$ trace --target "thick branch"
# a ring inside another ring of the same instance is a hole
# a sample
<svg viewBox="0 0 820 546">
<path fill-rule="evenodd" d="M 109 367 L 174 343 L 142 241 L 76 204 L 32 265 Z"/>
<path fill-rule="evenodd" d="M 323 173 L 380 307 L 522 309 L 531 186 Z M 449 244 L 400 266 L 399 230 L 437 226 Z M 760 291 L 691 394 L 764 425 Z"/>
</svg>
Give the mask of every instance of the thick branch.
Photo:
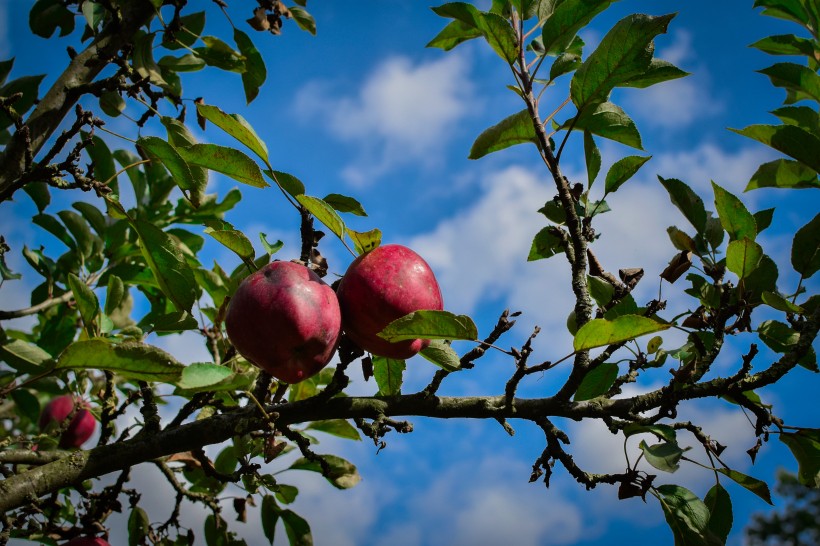
<svg viewBox="0 0 820 546">
<path fill-rule="evenodd" d="M 26 169 L 26 157 L 35 157 L 76 103 L 80 96 L 75 90 L 92 82 L 122 47 L 130 42 L 135 32 L 150 21 L 156 11 L 148 0 L 131 0 L 133 1 L 120 3 L 122 19 L 120 25 L 111 25 L 82 52 L 74 57 L 25 122 L 27 131 L 16 131 L 0 159 L 0 201 L 10 199 L 15 191 L 24 185 L 19 179 Z"/>
</svg>

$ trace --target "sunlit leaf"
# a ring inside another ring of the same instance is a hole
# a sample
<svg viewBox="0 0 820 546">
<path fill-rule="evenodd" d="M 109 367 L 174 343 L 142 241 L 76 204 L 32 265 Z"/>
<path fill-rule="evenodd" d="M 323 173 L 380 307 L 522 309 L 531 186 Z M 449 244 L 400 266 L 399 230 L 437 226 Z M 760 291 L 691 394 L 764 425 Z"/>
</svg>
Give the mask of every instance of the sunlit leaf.
<svg viewBox="0 0 820 546">
<path fill-rule="evenodd" d="M 603 102 L 582 110 L 577 118 L 567 120 L 560 128 L 567 129 L 571 126 L 575 130 L 582 130 L 632 147 L 639 150 L 643 149 L 640 135 L 634 122 L 620 107 L 611 102 Z"/>
<path fill-rule="evenodd" d="M 406 367 L 405 361 L 378 356 L 372 356 L 373 368 L 373 373 L 376 383 L 379 388 L 379 395 L 384 396 L 394 396 L 400 394 L 403 381 L 403 374 Z"/>
<path fill-rule="evenodd" d="M 607 173 L 605 181 L 605 192 L 608 193 L 614 192 L 637 173 L 637 172 L 652 156 L 645 157 L 639 156 L 627 156 L 615 162 Z"/>
<path fill-rule="evenodd" d="M 764 482 L 735 470 L 724 468 L 717 468 L 720 473 L 725 475 L 746 489 L 750 491 L 762 499 L 769 504 L 773 505 L 768 485 Z"/>
<path fill-rule="evenodd" d="M 478 336 L 476 325 L 468 315 L 457 315 L 447 311 L 429 310 L 419 310 L 395 320 L 386 326 L 378 335 L 389 342 L 393 342 L 414 339 L 476 340 Z"/>
<path fill-rule="evenodd" d="M 575 335 L 573 344 L 576 351 L 586 350 L 597 347 L 624 342 L 646 334 L 657 332 L 668 329 L 671 325 L 659 322 L 650 318 L 638 315 L 622 315 L 613 320 L 599 319 L 594 319 L 582 326 Z"/>
<path fill-rule="evenodd" d="M 323 476 L 333 485 L 339 489 L 347 489 L 353 487 L 358 484 L 361 478 L 355 466 L 348 461 L 335 455 L 326 454 L 318 456 L 326 461 L 330 471 L 329 475 Z M 289 468 L 291 470 L 304 470 L 322 473 L 322 465 L 317 461 L 311 461 L 305 458 L 300 458 L 293 463 Z"/>
<path fill-rule="evenodd" d="M 460 367 L 460 358 L 453 348 L 444 340 L 436 339 L 438 340 L 432 340 L 428 346 L 421 350 L 419 354 L 427 360 L 447 371 L 457 371 Z"/>
<path fill-rule="evenodd" d="M 618 373 L 618 368 L 617 364 L 611 363 L 603 363 L 589 372 L 585 375 L 574 396 L 575 402 L 589 400 L 605 394 L 613 385 Z"/>
<path fill-rule="evenodd" d="M 210 363 L 194 363 L 183 368 L 177 385 L 183 389 L 193 389 L 205 387 L 216 384 L 222 381 L 233 374 L 232 370 L 226 367 Z"/>
<path fill-rule="evenodd" d="M 739 240 L 734 240 L 729 243 L 726 253 L 726 267 L 741 279 L 745 278 L 757 268 L 763 256 L 762 246 L 747 237 Z"/>
<path fill-rule="evenodd" d="M 133 379 L 173 383 L 179 380 L 184 367 L 169 354 L 156 347 L 133 341 L 114 344 L 101 340 L 94 339 L 74 342 L 59 356 L 56 369 L 95 369 L 109 371 Z"/>
<path fill-rule="evenodd" d="M 737 133 L 758 141 L 771 147 L 793 158 L 816 172 L 820 172 L 820 138 L 799 127 L 791 125 L 753 125 L 742 129 L 729 129 Z"/>
<path fill-rule="evenodd" d="M 263 160 L 267 164 L 269 160 L 268 150 L 264 142 L 257 134 L 251 125 L 241 116 L 237 114 L 228 114 L 215 106 L 203 104 L 197 104 L 197 110 L 199 114 L 246 146 Z"/>
<path fill-rule="evenodd" d="M 647 462 L 655 468 L 666 472 L 673 473 L 679 469 L 679 462 L 686 450 L 679 447 L 677 443 L 669 442 L 663 442 L 649 446 L 645 441 L 641 441 L 639 446 L 642 451 Z"/>
<path fill-rule="evenodd" d="M 712 185 L 715 196 L 715 203 L 717 212 L 721 223 L 726 232 L 729 234 L 730 240 L 736 240 L 747 238 L 753 241 L 758 233 L 757 226 L 754 217 L 737 197 L 712 181 Z"/>
<path fill-rule="evenodd" d="M 506 118 L 497 124 L 483 131 L 474 142 L 470 151 L 469 159 L 477 159 L 496 151 L 515 145 L 528 142 L 537 143 L 537 138 L 530 113 L 525 109 Z"/>
<path fill-rule="evenodd" d="M 361 440 L 361 436 L 358 430 L 346 420 L 342 419 L 332 419 L 328 420 L 316 421 L 310 423 L 306 429 L 313 430 L 322 432 L 342 438 L 353 440 Z"/>
<path fill-rule="evenodd" d="M 545 53 L 549 55 L 555 55 L 562 52 L 568 47 L 579 30 L 588 24 L 593 18 L 611 5 L 612 0 L 567 0 L 558 4 L 544 24 L 542 30 L 542 39 Z"/>
<path fill-rule="evenodd" d="M 346 230 L 344 222 L 335 210 L 327 203 L 321 199 L 311 196 L 303 194 L 296 195 L 297 201 L 311 214 L 339 238 L 343 240 Z"/>
<path fill-rule="evenodd" d="M 258 165 L 249 157 L 241 151 L 228 147 L 211 144 L 196 144 L 186 147 L 178 147 L 177 151 L 186 162 L 224 174 L 242 183 L 261 188 L 269 186 L 263 177 Z"/>
</svg>

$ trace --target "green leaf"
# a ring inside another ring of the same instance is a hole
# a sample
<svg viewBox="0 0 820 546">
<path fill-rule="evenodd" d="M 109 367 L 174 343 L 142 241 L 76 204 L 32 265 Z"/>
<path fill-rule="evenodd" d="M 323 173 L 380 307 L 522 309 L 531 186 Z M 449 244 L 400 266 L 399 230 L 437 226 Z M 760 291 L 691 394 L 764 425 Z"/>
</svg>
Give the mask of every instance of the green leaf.
<svg viewBox="0 0 820 546">
<path fill-rule="evenodd" d="M 716 208 L 719 218 L 724 229 L 729 235 L 731 241 L 747 238 L 753 241 L 758 233 L 757 226 L 754 217 L 737 197 L 724 189 L 713 181 L 712 186 L 714 191 Z"/>
<path fill-rule="evenodd" d="M 346 213 L 351 213 L 358 216 L 368 216 L 360 202 L 351 197 L 335 193 L 332 193 L 325 196 L 322 200 L 329 204 L 333 208 L 339 212 Z"/>
<path fill-rule="evenodd" d="M 731 241 L 727 247 L 726 256 L 726 268 L 737 275 L 739 279 L 744 279 L 758 267 L 763 256 L 763 252 L 762 248 L 759 244 L 748 238 L 744 237 L 743 239 Z"/>
<path fill-rule="evenodd" d="M 255 255 L 254 249 L 250 241 L 241 231 L 233 229 L 227 222 L 223 222 L 228 226 L 227 228 L 215 227 L 206 227 L 204 233 L 209 235 L 234 252 L 244 260 L 253 260 Z M 211 226 L 216 226 L 217 222 L 213 222 Z"/>
<path fill-rule="evenodd" d="M 24 416 L 34 423 L 38 422 L 41 412 L 41 408 L 38 398 L 27 389 L 17 388 L 11 391 L 10 396 L 16 406 L 16 413 L 20 416 Z"/>
<path fill-rule="evenodd" d="M 58 27 L 60 28 L 60 36 L 65 36 L 71 33 L 74 28 L 74 16 L 72 12 L 66 8 L 60 0 L 38 0 L 31 9 L 29 16 L 29 25 L 33 33 L 44 38 L 50 38 Z"/>
<path fill-rule="evenodd" d="M 679 209 L 690 223 L 694 226 L 698 233 L 704 233 L 707 221 L 707 214 L 703 202 L 699 196 L 692 191 L 690 187 L 680 180 L 674 179 L 665 179 L 658 175 L 658 179 L 670 195 L 671 202 Z"/>
<path fill-rule="evenodd" d="M 338 489 L 345 489 L 352 488 L 360 482 L 361 478 L 355 466 L 348 461 L 335 455 L 326 454 L 318 456 L 327 462 L 330 472 L 325 478 Z M 311 461 L 303 457 L 295 461 L 289 468 L 289 470 L 302 470 L 322 473 L 322 465 L 317 461 Z"/>
<path fill-rule="evenodd" d="M 22 97 L 16 100 L 12 106 L 15 112 L 20 116 L 24 115 L 34 104 L 38 98 L 39 92 L 39 85 L 44 78 L 43 74 L 38 76 L 26 76 L 12 81 L 0 88 L 0 96 L 8 97 L 17 93 L 22 93 Z M 4 111 L 0 115 L 0 130 L 10 126 L 13 121 Z"/>
<path fill-rule="evenodd" d="M 774 320 L 766 320 L 758 326 L 757 332 L 761 340 L 772 350 L 779 353 L 786 353 L 792 350 L 799 339 L 799 334 L 788 325 L 784 323 Z M 814 372 L 818 372 L 818 367 L 816 361 L 816 355 L 813 349 L 809 347 L 809 352 L 797 363 L 807 369 Z"/>
<path fill-rule="evenodd" d="M 107 220 L 100 210 L 92 204 L 84 202 L 76 202 L 71 205 L 80 212 L 85 220 L 88 222 L 101 237 L 105 236 L 107 229 Z"/>
<path fill-rule="evenodd" d="M 609 170 L 606 176 L 605 183 L 605 192 L 608 194 L 616 191 L 638 171 L 652 156 L 645 157 L 639 156 L 627 156 L 615 162 Z"/>
<path fill-rule="evenodd" d="M 666 329 L 671 326 L 649 318 L 638 315 L 622 315 L 613 320 L 599 319 L 594 319 L 582 326 L 575 335 L 573 344 L 576 352 L 602 346 L 624 342 L 646 334 L 658 332 Z"/>
<path fill-rule="evenodd" d="M 820 172 L 820 138 L 801 128 L 791 125 L 752 125 L 742 129 L 729 129 L 734 132 L 758 141 L 771 147 L 793 158 L 816 172 Z"/>
<path fill-rule="evenodd" d="M 618 373 L 618 368 L 617 364 L 611 363 L 603 363 L 586 374 L 582 380 L 574 396 L 575 402 L 589 400 L 605 394 L 613 385 Z"/>
<path fill-rule="evenodd" d="M 593 18 L 611 5 L 612 0 L 566 0 L 556 6 L 550 17 L 546 21 L 543 26 L 542 33 L 543 46 L 547 55 L 556 55 L 566 50 L 579 30 L 587 25 Z"/>
<path fill-rule="evenodd" d="M 805 278 L 813 276 L 820 268 L 820 212 L 810 221 L 804 226 L 797 231 L 793 239 L 791 254 L 791 263 L 795 270 Z"/>
<path fill-rule="evenodd" d="M 171 300 L 179 311 L 190 311 L 198 296 L 198 288 L 192 271 L 180 249 L 169 235 L 151 223 L 141 220 L 135 220 L 132 224 L 140 240 L 140 249 L 159 286 L 164 294 Z"/>
<path fill-rule="evenodd" d="M 779 439 L 788 446 L 799 465 L 798 472 L 798 481 L 802 484 L 814 488 L 820 488 L 820 429 L 814 429 L 804 428 L 795 433 L 787 432 L 780 432 Z"/>
<path fill-rule="evenodd" d="M 267 73 L 263 57 L 249 36 L 244 32 L 234 27 L 234 39 L 240 52 L 244 57 L 244 70 L 241 74 L 246 101 L 248 105 L 258 96 L 260 87 L 263 85 L 267 77 Z"/>
<path fill-rule="evenodd" d="M 260 517 L 264 535 L 272 546 L 275 538 L 275 531 L 279 516 L 279 509 L 273 496 L 269 495 L 264 495 L 262 499 Z"/>
<path fill-rule="evenodd" d="M 459 370 L 461 366 L 460 358 L 456 352 L 445 340 L 437 339 L 431 341 L 427 347 L 421 350 L 419 354 L 427 360 L 443 369 L 451 372 Z"/>
<path fill-rule="evenodd" d="M 156 347 L 133 341 L 127 341 L 120 344 L 112 344 L 99 339 L 75 341 L 64 350 L 57 362 L 56 369 L 95 369 L 113 372 L 128 378 L 140 380 L 173 383 L 178 381 L 184 368 L 173 356 Z"/>
<path fill-rule="evenodd" d="M 327 203 L 321 199 L 303 194 L 298 194 L 296 199 L 304 208 L 338 237 L 343 240 L 346 230 L 344 222 L 335 210 Z"/>
<path fill-rule="evenodd" d="M 306 31 L 315 36 L 316 34 L 316 22 L 312 15 L 306 11 L 303 7 L 297 6 L 289 6 L 288 8 L 294 20 L 301 29 Z"/>
<path fill-rule="evenodd" d="M 614 286 L 601 277 L 591 275 L 587 275 L 587 285 L 591 296 L 599 307 L 604 307 L 611 301 L 614 294 Z"/>
<path fill-rule="evenodd" d="M 761 210 L 753 214 L 754 220 L 757 227 L 757 232 L 760 233 L 770 226 L 773 220 L 775 208 L 770 208 Z"/>
<path fill-rule="evenodd" d="M 772 85 L 792 91 L 796 94 L 795 100 L 788 100 L 787 103 L 805 99 L 809 99 L 820 102 L 820 76 L 813 70 L 806 66 L 794 63 L 785 62 L 781 63 L 777 63 L 769 67 L 758 71 L 770 78 Z"/>
<path fill-rule="evenodd" d="M 188 164 L 175 147 L 161 138 L 155 137 L 142 137 L 137 141 L 137 145 L 143 148 L 149 157 L 162 163 L 169 171 L 173 180 L 191 202 L 195 208 L 199 207 L 205 190 L 204 181 L 195 179 Z"/>
<path fill-rule="evenodd" d="M 472 39 L 477 38 L 482 36 L 482 32 L 474 26 L 467 24 L 462 21 L 457 20 L 451 22 L 437 35 L 432 40 L 426 44 L 426 47 L 432 47 L 439 48 L 445 51 L 451 50 L 458 45 Z"/>
<path fill-rule="evenodd" d="M 573 119 L 567 120 L 560 129 L 568 129 L 571 125 L 574 130 L 582 130 L 623 144 L 639 150 L 643 149 L 640 135 L 634 122 L 620 107 L 610 102 L 603 102 L 582 110 L 573 123 Z"/>
<path fill-rule="evenodd" d="M 342 438 L 353 440 L 362 440 L 359 431 L 347 421 L 343 419 L 332 419 L 330 420 L 314 421 L 309 424 L 307 429 L 318 431 Z"/>
<path fill-rule="evenodd" d="M 788 300 L 778 293 L 767 291 L 762 293 L 761 298 L 763 302 L 773 308 L 784 312 L 798 314 L 802 315 L 806 314 L 806 310 Z"/>
<path fill-rule="evenodd" d="M 299 490 L 294 486 L 278 483 L 277 482 L 276 498 L 280 501 L 286 504 L 289 504 L 295 501 L 296 497 L 298 496 Z"/>
<path fill-rule="evenodd" d="M 295 197 L 305 193 L 305 186 L 299 179 L 292 175 L 282 172 L 273 170 L 273 171 L 266 170 L 265 173 L 279 185 L 283 189 L 292 196 Z"/>
<path fill-rule="evenodd" d="M 352 241 L 355 249 L 358 254 L 363 254 L 375 248 L 381 244 L 382 232 L 378 228 L 365 232 L 358 232 L 347 228 L 346 232 Z"/>
<path fill-rule="evenodd" d="M 496 151 L 515 145 L 530 142 L 537 144 L 537 138 L 530 113 L 525 109 L 506 118 L 497 124 L 485 130 L 477 138 L 470 149 L 469 159 L 477 159 Z"/>
<path fill-rule="evenodd" d="M 655 468 L 666 472 L 673 473 L 679 469 L 679 462 L 686 450 L 680 448 L 677 443 L 669 442 L 664 442 L 649 446 L 643 439 L 639 445 L 647 462 Z"/>
<path fill-rule="evenodd" d="M 147 514 L 145 510 L 138 506 L 136 506 L 131 509 L 127 525 L 128 531 L 128 542 L 129 546 L 138 546 L 145 543 L 145 538 L 150 530 L 150 522 Z"/>
<path fill-rule="evenodd" d="M 810 57 L 815 57 L 815 47 L 813 41 L 809 39 L 800 37 L 790 34 L 784 35 L 774 35 L 758 40 L 749 46 L 758 49 L 772 55 L 802 55 Z"/>
<path fill-rule="evenodd" d="M 623 430 L 625 437 L 628 438 L 636 434 L 651 433 L 669 443 L 676 444 L 676 432 L 674 428 L 668 425 L 644 425 L 633 423 L 626 426 Z"/>
<path fill-rule="evenodd" d="M 306 520 L 291 510 L 288 509 L 278 512 L 283 522 L 290 546 L 313 546 L 313 540 L 309 524 Z"/>
<path fill-rule="evenodd" d="M 163 57 L 158 61 L 158 65 L 162 68 L 176 72 L 194 72 L 203 69 L 206 65 L 205 61 L 199 57 L 191 53 L 189 53 L 181 57 L 177 57 L 170 55 Z"/>
<path fill-rule="evenodd" d="M 195 363 L 184 367 L 181 373 L 180 379 L 176 384 L 183 389 L 199 389 L 216 384 L 233 375 L 232 369 L 226 367 L 210 363 Z"/>
<path fill-rule="evenodd" d="M 126 109 L 126 102 L 118 92 L 114 91 L 107 91 L 100 94 L 99 104 L 104 113 L 111 117 L 117 117 Z"/>
<path fill-rule="evenodd" d="M 105 301 L 104 313 L 109 316 L 116 311 L 122 302 L 126 294 L 125 286 L 121 278 L 116 275 L 112 274 L 108 278 L 107 289 Z"/>
<path fill-rule="evenodd" d="M 53 356 L 41 348 L 37 345 L 18 339 L 6 339 L 0 346 L 0 358 L 4 361 L 11 367 L 21 373 L 27 373 L 33 375 L 42 373 L 54 366 Z"/>
<path fill-rule="evenodd" d="M 40 182 L 32 181 L 23 186 L 23 190 L 29 195 L 36 206 L 38 210 L 38 213 L 42 213 L 51 201 L 49 186 L 44 182 Z M 77 202 L 73 206 L 77 207 Z M 85 203 L 86 205 L 93 206 L 89 204 Z"/>
<path fill-rule="evenodd" d="M 132 64 L 137 73 L 143 78 L 147 78 L 151 83 L 167 89 L 169 83 L 163 78 L 161 70 L 154 59 L 153 54 L 153 48 L 154 34 L 138 31 L 134 44 L 132 55 Z"/>
<path fill-rule="evenodd" d="M 68 273 L 68 285 L 72 292 L 83 322 L 90 332 L 99 309 L 99 303 L 95 294 L 85 283 L 72 273 Z"/>
<path fill-rule="evenodd" d="M 595 142 L 591 130 L 584 130 L 584 148 L 585 162 L 587 170 L 588 184 L 588 188 L 590 190 L 600 170 L 601 166 L 601 154 L 599 149 Z"/>
<path fill-rule="evenodd" d="M 674 485 L 661 485 L 657 489 L 664 515 L 674 535 L 676 546 L 699 546 L 710 543 L 707 539 L 710 515 L 709 508 L 692 492 L 680 486 Z"/>
<path fill-rule="evenodd" d="M 491 47 L 502 59 L 506 60 L 508 64 L 512 65 L 517 60 L 518 48 L 515 33 L 510 24 L 505 18 L 493 13 L 482 13 L 476 19 L 477 26 L 482 32 L 487 41 Z"/>
<path fill-rule="evenodd" d="M 246 70 L 243 56 L 229 45 L 220 39 L 213 36 L 202 36 L 201 39 L 205 46 L 193 49 L 207 64 L 219 68 L 223 70 L 241 73 Z"/>
<path fill-rule="evenodd" d="M 418 310 L 393 321 L 380 332 L 378 336 L 390 342 L 396 342 L 405 340 L 416 339 L 477 340 L 478 336 L 476 325 L 468 315 L 456 315 L 448 311 L 430 310 Z"/>
<path fill-rule="evenodd" d="M 252 159 L 242 152 L 232 148 L 211 144 L 196 144 L 186 147 L 178 147 L 177 151 L 186 162 L 224 174 L 242 183 L 261 188 L 270 186 L 264 179 L 258 166 Z"/>
<path fill-rule="evenodd" d="M 406 365 L 404 360 L 391 359 L 379 356 L 372 356 L 374 377 L 379 388 L 378 394 L 382 396 L 395 396 L 400 394 L 403 380 L 403 375 Z"/>
<path fill-rule="evenodd" d="M 201 104 L 197 104 L 197 112 L 203 117 L 233 137 L 238 141 L 246 146 L 258 156 L 267 164 L 269 163 L 269 157 L 268 150 L 264 142 L 258 135 L 250 124 L 241 116 L 237 114 L 228 114 L 215 106 Z"/>
<path fill-rule="evenodd" d="M 87 0 L 82 4 L 82 12 L 86 20 L 88 27 L 96 34 L 99 26 L 104 20 L 106 13 L 105 7 L 98 3 Z"/>
<path fill-rule="evenodd" d="M 670 63 L 661 59 L 653 58 L 650 63 L 649 68 L 642 74 L 632 79 L 623 85 L 624 87 L 645 88 L 663 82 L 681 78 L 689 75 L 689 73 L 682 70 Z"/>
<path fill-rule="evenodd" d="M 535 261 L 540 259 L 549 258 L 564 251 L 564 244 L 563 239 L 555 234 L 556 228 L 549 226 L 539 231 L 534 238 L 530 251 L 528 255 L 527 261 Z"/>
<path fill-rule="evenodd" d="M 722 473 L 746 489 L 750 491 L 762 499 L 769 504 L 773 505 L 768 485 L 762 481 L 732 469 L 726 468 L 717 468 L 718 472 Z"/>
<path fill-rule="evenodd" d="M 725 544 L 733 524 L 733 516 L 731 498 L 728 492 L 717 482 L 707 493 L 704 499 L 704 503 L 709 510 L 710 514 L 709 520 L 707 526 L 707 531 L 718 538 L 720 544 Z"/>
<path fill-rule="evenodd" d="M 633 14 L 621 20 L 606 34 L 597 48 L 585 61 L 575 73 L 571 82 L 570 89 L 571 98 L 577 109 L 581 111 L 591 104 L 606 101 L 611 91 L 617 86 L 628 85 L 630 81 L 639 78 L 650 69 L 654 48 L 653 40 L 658 35 L 665 32 L 674 14 L 655 17 L 641 14 Z"/>
<path fill-rule="evenodd" d="M 170 50 L 177 50 L 191 47 L 199 38 L 204 28 L 206 17 L 205 11 L 201 11 L 184 16 L 180 18 L 180 24 L 181 28 L 173 33 L 173 41 L 171 41 L 171 31 L 166 31 L 163 35 L 163 47 Z"/>
<path fill-rule="evenodd" d="M 76 246 L 78 250 L 84 258 L 90 258 L 94 248 L 93 237 L 88 224 L 79 214 L 69 210 L 65 210 L 57 213 L 73 237 L 77 244 Z"/>
<path fill-rule="evenodd" d="M 278 240 L 272 244 L 267 241 L 266 234 L 260 232 L 259 236 L 266 253 L 271 256 L 277 253 L 285 244 L 280 240 Z"/>
</svg>

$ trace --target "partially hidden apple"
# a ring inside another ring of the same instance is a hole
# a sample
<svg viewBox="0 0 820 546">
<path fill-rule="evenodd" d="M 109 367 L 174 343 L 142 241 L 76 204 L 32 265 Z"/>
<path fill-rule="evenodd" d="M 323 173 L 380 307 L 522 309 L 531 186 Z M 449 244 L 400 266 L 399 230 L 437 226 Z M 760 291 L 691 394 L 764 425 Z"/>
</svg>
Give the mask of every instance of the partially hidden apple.
<svg viewBox="0 0 820 546">
<path fill-rule="evenodd" d="M 429 345 L 430 340 L 414 339 L 390 343 L 377 335 L 391 322 L 412 312 L 420 310 L 443 310 L 443 299 L 438 283 L 430 267 L 416 252 L 402 245 L 386 244 L 359 256 L 350 264 L 337 289 L 337 294 L 342 312 L 343 328 L 347 335 L 363 349 L 375 355 L 396 359 L 410 358 Z"/>
<path fill-rule="evenodd" d="M 298 383 L 318 373 L 333 358 L 341 333 L 341 318 L 339 305 L 335 292 L 315 273 L 303 265 L 285 261 L 274 261 L 243 279 L 230 301 L 225 320 L 228 336 L 238 352 L 251 362 L 276 378 L 287 383 Z"/>
<path fill-rule="evenodd" d="M 88 409 L 87 403 L 78 397 L 70 394 L 65 394 L 52 399 L 45 407 L 40 415 L 39 424 L 42 431 L 52 422 L 63 423 L 69 416 L 73 414 L 71 421 L 62 433 L 59 443 L 59 447 L 65 449 L 78 448 L 91 437 L 96 427 L 96 420 L 93 415 Z"/>
<path fill-rule="evenodd" d="M 99 537 L 77 537 L 64 544 L 64 546 L 110 546 L 109 542 Z"/>
</svg>

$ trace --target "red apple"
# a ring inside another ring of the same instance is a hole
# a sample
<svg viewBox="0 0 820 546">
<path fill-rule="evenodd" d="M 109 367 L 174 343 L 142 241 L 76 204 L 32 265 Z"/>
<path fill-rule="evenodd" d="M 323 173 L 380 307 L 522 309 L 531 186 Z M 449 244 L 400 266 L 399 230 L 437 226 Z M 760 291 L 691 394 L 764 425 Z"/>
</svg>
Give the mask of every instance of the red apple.
<svg viewBox="0 0 820 546">
<path fill-rule="evenodd" d="M 390 322 L 417 310 L 443 310 L 443 300 L 439 286 L 429 265 L 414 251 L 401 245 L 390 244 L 381 246 L 356 258 L 351 264 L 338 286 L 337 293 L 342 313 L 343 327 L 347 335 L 363 349 L 380 356 L 397 359 L 405 359 L 413 356 L 429 345 L 430 340 L 414 339 L 391 343 L 377 336 Z"/>
<path fill-rule="evenodd" d="M 99 537 L 77 537 L 64 544 L 64 546 L 110 546 L 109 542 Z"/>
<path fill-rule="evenodd" d="M 297 383 L 318 373 L 333 358 L 341 333 L 341 319 L 339 305 L 335 292 L 317 275 L 305 266 L 293 262 L 277 261 L 267 265 L 244 279 L 230 301 L 225 321 L 228 336 L 239 353 L 257 366 L 284 382 Z"/>
<path fill-rule="evenodd" d="M 90 438 L 96 427 L 96 420 L 91 412 L 87 408 L 87 403 L 75 396 L 67 394 L 56 397 L 47 404 L 40 416 L 39 423 L 41 430 L 46 428 L 53 420 L 61 424 L 73 413 L 72 419 L 60 438 L 59 447 L 65 449 L 79 447 Z"/>
</svg>

